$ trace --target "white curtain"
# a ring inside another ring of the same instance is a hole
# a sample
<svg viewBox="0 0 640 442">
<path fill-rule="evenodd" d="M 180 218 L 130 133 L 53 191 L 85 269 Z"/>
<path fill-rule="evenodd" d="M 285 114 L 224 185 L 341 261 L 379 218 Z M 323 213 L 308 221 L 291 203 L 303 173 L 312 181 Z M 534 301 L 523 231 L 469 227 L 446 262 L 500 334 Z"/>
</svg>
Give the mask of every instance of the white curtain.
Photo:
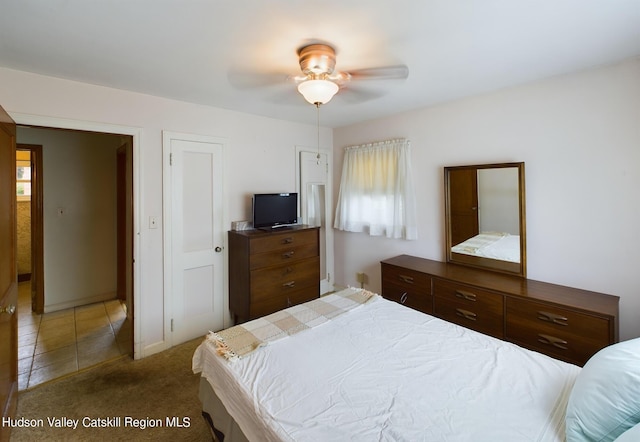
<svg viewBox="0 0 640 442">
<path fill-rule="evenodd" d="M 356 146 L 346 147 L 345 152 L 342 174 L 334 227 L 341 230 L 353 232 L 366 232 L 374 236 L 385 235 L 390 238 L 417 239 L 417 227 L 415 198 L 410 165 L 410 142 L 404 139 L 400 139 Z"/>
</svg>

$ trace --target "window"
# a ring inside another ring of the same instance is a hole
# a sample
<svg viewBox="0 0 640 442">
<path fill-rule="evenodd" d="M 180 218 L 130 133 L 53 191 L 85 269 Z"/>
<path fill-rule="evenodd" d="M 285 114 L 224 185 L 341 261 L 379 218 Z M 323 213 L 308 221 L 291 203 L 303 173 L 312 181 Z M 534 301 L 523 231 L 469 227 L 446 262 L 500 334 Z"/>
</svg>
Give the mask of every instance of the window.
<svg viewBox="0 0 640 442">
<path fill-rule="evenodd" d="M 17 160 L 16 183 L 17 189 L 16 193 L 18 201 L 29 201 L 31 196 L 31 162 L 28 160 Z"/>
<path fill-rule="evenodd" d="M 349 147 L 345 151 L 340 189 L 334 227 L 341 230 L 353 232 L 368 232 L 371 236 L 385 235 L 390 238 L 417 239 L 417 229 L 415 199 L 410 164 L 410 142 L 402 139 Z"/>
</svg>

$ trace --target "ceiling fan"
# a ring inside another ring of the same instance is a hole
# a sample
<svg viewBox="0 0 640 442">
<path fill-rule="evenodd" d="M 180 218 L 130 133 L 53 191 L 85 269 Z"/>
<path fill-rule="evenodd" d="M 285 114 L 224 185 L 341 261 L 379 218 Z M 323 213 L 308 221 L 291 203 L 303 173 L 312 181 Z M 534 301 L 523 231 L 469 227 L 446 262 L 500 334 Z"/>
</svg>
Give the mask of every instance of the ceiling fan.
<svg viewBox="0 0 640 442">
<path fill-rule="evenodd" d="M 303 75 L 294 76 L 293 80 L 298 84 L 298 90 L 310 104 L 325 104 L 342 88 L 352 81 L 379 79 L 405 79 L 408 75 L 408 68 L 403 65 L 363 69 L 348 71 L 335 71 L 336 57 L 334 48 L 326 44 L 311 44 L 298 49 L 299 64 Z"/>
<path fill-rule="evenodd" d="M 278 75 L 268 74 L 263 76 L 247 75 L 237 77 L 231 76 L 231 83 L 241 87 L 266 85 L 274 82 L 293 83 L 297 85 L 298 92 L 310 103 L 316 105 L 324 104 L 330 101 L 332 97 L 342 89 L 346 92 L 371 97 L 371 91 L 365 91 L 359 90 L 356 84 L 366 80 L 387 80 L 394 79 L 401 80 L 407 78 L 409 71 L 407 65 L 398 65 L 343 71 L 336 70 L 336 53 L 334 48 L 328 44 L 322 43 L 313 43 L 301 47 L 297 51 L 301 73 L 296 75 Z"/>
</svg>

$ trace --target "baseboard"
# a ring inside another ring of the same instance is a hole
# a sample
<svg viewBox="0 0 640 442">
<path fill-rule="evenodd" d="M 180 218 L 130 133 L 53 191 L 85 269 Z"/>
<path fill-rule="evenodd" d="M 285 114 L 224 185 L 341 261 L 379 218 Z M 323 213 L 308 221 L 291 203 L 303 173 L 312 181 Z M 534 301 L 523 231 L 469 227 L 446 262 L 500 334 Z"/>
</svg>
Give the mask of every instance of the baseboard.
<svg viewBox="0 0 640 442">
<path fill-rule="evenodd" d="M 143 347 L 142 350 L 141 358 L 147 357 L 152 355 L 163 351 L 169 348 L 167 346 L 165 341 L 162 341 Z"/>
<path fill-rule="evenodd" d="M 86 305 L 94 303 L 108 301 L 117 299 L 117 296 L 115 292 L 110 292 L 101 294 L 74 300 L 50 305 L 44 305 L 44 312 L 47 313 Z"/>
</svg>

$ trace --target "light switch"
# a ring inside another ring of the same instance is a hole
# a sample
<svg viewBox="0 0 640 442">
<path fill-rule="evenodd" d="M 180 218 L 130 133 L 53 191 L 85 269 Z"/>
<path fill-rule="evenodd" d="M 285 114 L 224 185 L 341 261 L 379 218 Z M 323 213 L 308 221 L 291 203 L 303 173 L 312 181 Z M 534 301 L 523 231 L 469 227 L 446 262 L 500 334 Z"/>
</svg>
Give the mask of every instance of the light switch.
<svg viewBox="0 0 640 442">
<path fill-rule="evenodd" d="M 158 221 L 156 216 L 150 216 L 149 219 L 149 229 L 157 229 L 158 227 Z"/>
</svg>

